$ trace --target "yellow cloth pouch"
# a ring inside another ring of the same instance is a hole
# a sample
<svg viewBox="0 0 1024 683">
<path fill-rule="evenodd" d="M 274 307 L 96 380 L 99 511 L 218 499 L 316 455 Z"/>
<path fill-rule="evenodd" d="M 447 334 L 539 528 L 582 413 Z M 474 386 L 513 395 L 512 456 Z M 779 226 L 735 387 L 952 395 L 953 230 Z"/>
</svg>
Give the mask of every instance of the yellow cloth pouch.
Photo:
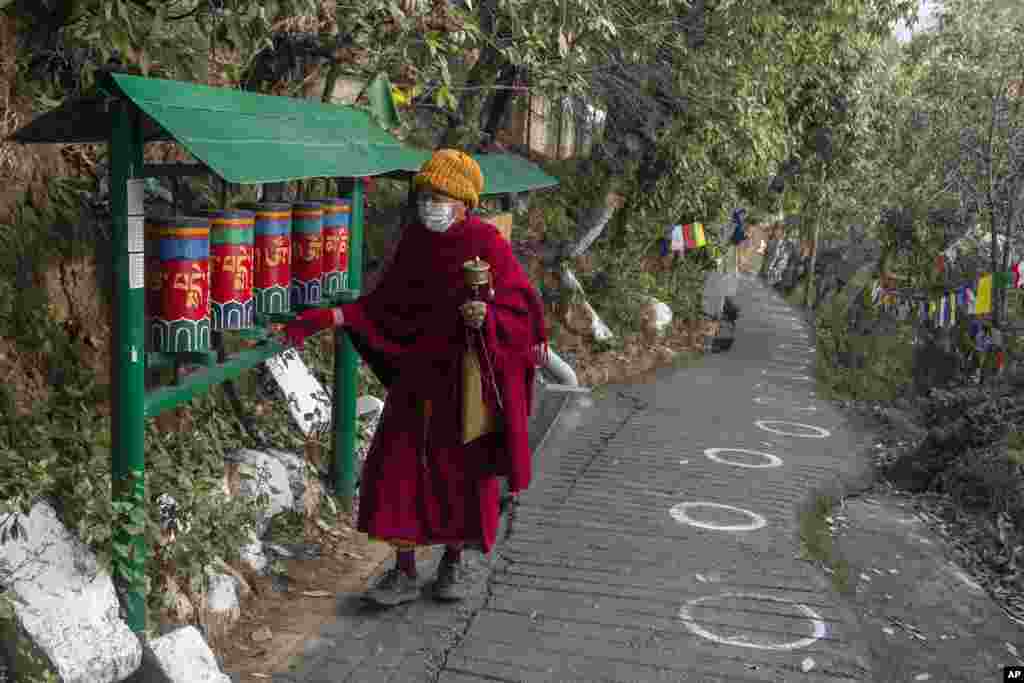
<svg viewBox="0 0 1024 683">
<path fill-rule="evenodd" d="M 462 426 L 463 425 L 462 443 L 467 444 L 485 435 L 498 431 L 500 427 L 500 422 L 498 417 L 484 399 L 483 392 L 483 375 L 480 360 L 475 348 L 471 347 L 463 354 Z"/>
</svg>

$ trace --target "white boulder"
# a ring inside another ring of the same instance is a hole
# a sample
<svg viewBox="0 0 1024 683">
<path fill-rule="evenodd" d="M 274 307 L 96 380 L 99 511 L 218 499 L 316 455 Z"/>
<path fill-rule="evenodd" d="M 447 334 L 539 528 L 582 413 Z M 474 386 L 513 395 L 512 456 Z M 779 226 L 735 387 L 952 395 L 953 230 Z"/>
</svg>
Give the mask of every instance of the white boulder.
<svg viewBox="0 0 1024 683">
<path fill-rule="evenodd" d="M 129 683 L 230 683 L 231 678 L 221 671 L 214 655 L 198 630 L 192 626 L 187 626 L 150 641 L 146 646 L 142 666 Z"/>
<path fill-rule="evenodd" d="M 269 505 L 258 514 L 256 521 L 256 532 L 261 538 L 266 532 L 272 517 L 284 511 L 295 509 L 296 501 L 289 469 L 280 458 L 263 452 L 249 449 L 242 449 L 231 454 L 227 459 L 238 463 L 240 471 L 239 493 L 244 496 L 254 498 L 265 492 L 269 498 Z"/>
<path fill-rule="evenodd" d="M 673 314 L 671 309 L 667 304 L 649 296 L 641 297 L 642 305 L 640 316 L 645 332 L 650 335 L 655 336 L 663 334 L 667 330 L 673 319 Z"/>
<path fill-rule="evenodd" d="M 200 623 L 204 628 L 208 637 L 215 640 L 222 637 L 231 631 L 240 618 L 240 592 L 239 579 L 234 576 L 207 568 L 206 572 L 207 588 L 200 601 L 198 613 Z"/>
<path fill-rule="evenodd" d="M 356 411 L 357 417 L 373 417 L 381 414 L 384 406 L 384 401 L 371 395 L 365 395 L 357 398 Z"/>
<path fill-rule="evenodd" d="M 276 459 L 285 467 L 293 497 L 293 504 L 297 505 L 302 500 L 307 488 L 307 478 L 311 473 L 307 462 L 303 457 L 287 452 L 275 449 L 267 449 L 266 454 Z"/>
<path fill-rule="evenodd" d="M 28 538 L 10 539 L 0 547 L 0 578 L 12 595 L 18 627 L 48 659 L 62 683 L 106 683 L 124 680 L 138 669 L 142 658 L 142 647 L 137 637 L 119 617 L 119 607 L 112 579 L 99 565 L 91 551 L 65 528 L 50 505 L 42 501 L 33 506 L 29 515 L 19 518 Z"/>
<path fill-rule="evenodd" d="M 262 542 L 255 532 L 251 532 L 248 543 L 242 546 L 239 551 L 240 560 L 250 569 L 257 574 L 262 574 L 266 569 L 268 565 L 268 560 L 265 553 Z"/>
</svg>

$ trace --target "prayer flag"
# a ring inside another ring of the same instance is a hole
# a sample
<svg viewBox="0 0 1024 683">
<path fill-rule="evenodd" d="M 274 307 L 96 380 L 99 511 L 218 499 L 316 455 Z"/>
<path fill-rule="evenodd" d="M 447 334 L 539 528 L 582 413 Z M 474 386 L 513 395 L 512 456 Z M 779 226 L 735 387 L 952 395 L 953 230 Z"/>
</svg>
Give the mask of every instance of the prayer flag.
<svg viewBox="0 0 1024 683">
<path fill-rule="evenodd" d="M 936 271 L 941 274 L 945 272 L 945 256 L 940 253 L 936 258 Z"/>
<path fill-rule="evenodd" d="M 980 315 L 992 313 L 992 289 L 993 279 L 992 274 L 985 274 L 978 280 L 978 289 L 975 310 L 976 314 Z"/>
<path fill-rule="evenodd" d="M 1012 287 L 1016 288 L 1024 288 L 1024 262 L 1019 262 L 1012 267 L 1013 279 Z"/>
<path fill-rule="evenodd" d="M 1009 287 L 1012 280 L 1012 272 L 998 272 L 993 274 L 993 287 L 996 289 L 1005 289 Z"/>
<path fill-rule="evenodd" d="M 695 223 L 693 226 L 695 243 L 698 248 L 706 245 L 707 243 L 703 224 L 699 223 Z"/>
<path fill-rule="evenodd" d="M 966 311 L 968 315 L 976 315 L 976 296 L 974 290 L 968 286 L 965 290 Z"/>
<path fill-rule="evenodd" d="M 937 314 L 936 307 L 937 309 L 936 302 L 933 300 L 928 303 L 928 311 L 927 320 L 934 321 Z"/>
<path fill-rule="evenodd" d="M 685 242 L 683 234 L 683 230 L 681 225 L 675 225 L 670 228 L 669 235 L 670 247 L 671 251 L 678 251 L 680 252 L 685 251 Z"/>
<path fill-rule="evenodd" d="M 955 293 L 950 293 L 948 296 L 949 300 L 950 320 L 950 326 L 955 326 L 957 321 L 957 312 L 956 297 Z"/>
<path fill-rule="evenodd" d="M 687 224 L 683 226 L 685 246 L 686 249 L 695 249 L 697 245 L 694 234 L 693 225 L 691 224 Z"/>
</svg>

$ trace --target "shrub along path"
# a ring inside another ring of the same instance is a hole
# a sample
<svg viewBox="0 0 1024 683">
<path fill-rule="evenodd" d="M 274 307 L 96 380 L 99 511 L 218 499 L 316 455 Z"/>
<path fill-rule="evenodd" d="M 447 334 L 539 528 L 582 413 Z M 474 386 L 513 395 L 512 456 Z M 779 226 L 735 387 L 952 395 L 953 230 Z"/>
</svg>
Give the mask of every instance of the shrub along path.
<svg viewBox="0 0 1024 683">
<path fill-rule="evenodd" d="M 737 299 L 743 311 L 732 352 L 709 357 L 700 366 L 662 371 L 650 383 L 614 386 L 603 398 L 576 397 L 540 450 L 536 481 L 506 524 L 505 539 L 489 562 L 472 557 L 475 594 L 460 607 L 437 605 L 426 599 L 388 612 L 367 611 L 355 595 L 340 596 L 338 620 L 308 645 L 306 658 L 278 681 L 408 681 L 475 682 L 794 681 L 997 680 L 996 662 L 1013 663 L 1007 641 L 1024 651 L 1014 626 L 992 621 L 999 613 L 962 580 L 943 580 L 938 556 L 899 553 L 899 544 L 916 540 L 872 528 L 870 509 L 853 520 L 874 533 L 847 536 L 855 553 L 841 561 L 831 543 L 828 501 L 869 484 L 871 434 L 849 424 L 835 409 L 815 396 L 810 332 L 788 305 L 760 283 L 746 280 Z M 840 592 L 883 583 L 887 594 L 901 600 L 902 616 L 878 626 L 878 605 Z M 950 619 L 961 619 L 956 649 L 947 646 Z M 918 614 L 942 623 L 931 640 Z M 890 650 L 910 657 L 898 667 L 883 655 Z M 926 530 L 914 527 L 913 534 L 928 539 Z M 946 606 L 934 590 L 947 590 Z M 906 638 L 888 647 L 885 638 Z"/>
</svg>

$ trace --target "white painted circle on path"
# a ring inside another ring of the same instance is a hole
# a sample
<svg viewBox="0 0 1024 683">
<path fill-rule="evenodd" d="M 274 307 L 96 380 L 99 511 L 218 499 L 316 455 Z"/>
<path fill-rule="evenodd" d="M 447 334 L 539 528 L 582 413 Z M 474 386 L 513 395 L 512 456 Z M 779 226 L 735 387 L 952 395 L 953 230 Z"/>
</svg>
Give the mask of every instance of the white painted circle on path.
<svg viewBox="0 0 1024 683">
<path fill-rule="evenodd" d="M 796 365 L 809 366 L 813 363 L 810 359 L 804 358 L 796 358 L 796 357 L 773 354 L 770 360 L 774 363 Z"/>
<path fill-rule="evenodd" d="M 706 639 L 720 644 L 762 650 L 772 650 L 783 651 L 800 649 L 808 646 L 827 636 L 828 628 L 822 617 L 809 607 L 791 600 L 755 593 L 736 593 L 729 592 L 716 595 L 705 596 L 688 601 L 679 611 L 680 618 L 691 632 Z M 767 601 L 791 606 L 804 615 L 812 625 L 812 636 L 788 642 L 777 643 L 760 642 L 733 637 L 733 638 L 718 635 L 699 626 L 692 615 L 692 610 L 707 601 L 722 598 L 747 599 Z"/>
<path fill-rule="evenodd" d="M 697 502 L 682 502 L 670 508 L 670 515 L 678 522 L 704 529 L 720 531 L 751 531 L 763 528 L 767 523 L 766 519 L 762 516 L 750 511 L 732 506 L 710 502 Z M 688 511 L 694 508 L 710 508 L 728 511 L 749 517 L 752 521 L 747 524 L 724 525 L 701 521 L 691 518 Z"/>
<path fill-rule="evenodd" d="M 765 369 L 773 372 L 788 373 L 799 373 L 800 371 L 807 370 L 811 367 L 811 363 L 798 364 L 794 363 L 790 364 L 776 363 Z"/>
<path fill-rule="evenodd" d="M 816 426 L 793 422 L 774 420 L 756 420 L 755 425 L 766 431 L 780 435 L 805 438 L 827 438 L 832 435 L 828 430 Z M 803 433 L 774 428 L 768 425 L 782 425 L 807 430 Z M 807 433 L 808 430 L 813 433 Z"/>
<path fill-rule="evenodd" d="M 783 349 L 789 349 L 795 351 L 800 351 L 808 353 L 812 353 L 816 350 L 813 346 L 792 344 L 793 343 L 783 343 L 778 346 L 778 348 Z"/>
<path fill-rule="evenodd" d="M 785 379 L 795 379 L 804 382 L 813 382 L 814 378 L 807 375 L 793 375 L 783 372 L 769 372 L 765 369 L 760 373 L 769 377 L 781 377 Z"/>
<path fill-rule="evenodd" d="M 704 452 L 707 457 L 713 461 L 722 464 L 755 469 L 779 467 L 783 464 L 782 459 L 772 454 L 740 448 L 707 448 Z M 767 461 L 762 464 L 752 464 L 743 462 L 739 462 L 725 458 L 719 454 L 725 452 L 729 452 L 751 454 L 765 459 Z"/>
</svg>

